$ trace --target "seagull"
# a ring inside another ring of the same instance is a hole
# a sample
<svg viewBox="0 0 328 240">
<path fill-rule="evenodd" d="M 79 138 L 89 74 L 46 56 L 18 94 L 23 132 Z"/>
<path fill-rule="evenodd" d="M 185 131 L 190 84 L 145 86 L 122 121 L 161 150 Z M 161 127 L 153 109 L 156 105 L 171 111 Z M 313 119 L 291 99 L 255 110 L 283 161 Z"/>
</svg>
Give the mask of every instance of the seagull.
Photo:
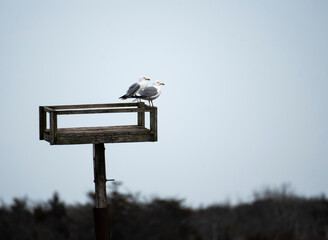
<svg viewBox="0 0 328 240">
<path fill-rule="evenodd" d="M 120 99 L 124 100 L 131 97 L 137 93 L 141 90 L 147 87 L 147 83 L 146 80 L 148 81 L 151 79 L 144 77 L 146 76 L 140 76 L 138 82 L 135 83 L 130 86 L 125 95 L 121 96 Z"/>
<path fill-rule="evenodd" d="M 149 106 L 151 102 L 151 106 L 155 106 L 153 104 L 153 100 L 154 100 L 160 96 L 161 92 L 161 85 L 165 85 L 165 84 L 158 81 L 155 81 L 153 84 L 153 86 L 147 87 L 143 89 L 138 92 L 138 95 L 132 96 L 131 97 L 135 98 L 139 98 L 144 100 L 148 100 L 149 104 Z"/>
</svg>

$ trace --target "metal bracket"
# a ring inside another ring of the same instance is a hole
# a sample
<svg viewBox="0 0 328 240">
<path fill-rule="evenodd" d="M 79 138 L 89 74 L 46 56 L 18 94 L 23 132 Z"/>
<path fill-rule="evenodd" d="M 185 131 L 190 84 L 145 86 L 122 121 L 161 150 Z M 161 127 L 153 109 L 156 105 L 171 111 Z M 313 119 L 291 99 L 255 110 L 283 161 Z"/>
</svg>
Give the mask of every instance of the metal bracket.
<svg viewBox="0 0 328 240">
<path fill-rule="evenodd" d="M 106 179 L 106 182 L 110 181 L 114 182 L 116 180 L 114 179 Z M 95 182 L 95 180 L 92 181 Z"/>
</svg>

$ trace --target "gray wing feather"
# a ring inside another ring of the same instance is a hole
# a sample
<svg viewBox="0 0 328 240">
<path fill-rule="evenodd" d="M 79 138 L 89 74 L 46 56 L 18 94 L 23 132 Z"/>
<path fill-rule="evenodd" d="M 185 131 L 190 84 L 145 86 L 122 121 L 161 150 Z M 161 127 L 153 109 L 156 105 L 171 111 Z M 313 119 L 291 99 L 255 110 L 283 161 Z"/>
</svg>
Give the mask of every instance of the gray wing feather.
<svg viewBox="0 0 328 240">
<path fill-rule="evenodd" d="M 155 96 L 158 92 L 156 88 L 154 87 L 148 87 L 139 92 L 139 95 L 143 97 L 150 97 Z"/>
<path fill-rule="evenodd" d="M 126 95 L 130 96 L 134 94 L 138 91 L 140 87 L 139 83 L 135 83 L 131 85 L 127 91 Z"/>
</svg>

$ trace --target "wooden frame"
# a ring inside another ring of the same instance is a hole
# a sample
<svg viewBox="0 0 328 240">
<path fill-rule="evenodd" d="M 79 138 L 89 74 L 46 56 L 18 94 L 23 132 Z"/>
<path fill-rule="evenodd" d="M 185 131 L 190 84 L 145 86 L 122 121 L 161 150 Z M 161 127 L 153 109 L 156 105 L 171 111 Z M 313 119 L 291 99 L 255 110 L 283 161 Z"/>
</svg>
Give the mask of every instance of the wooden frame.
<svg viewBox="0 0 328 240">
<path fill-rule="evenodd" d="M 48 141 L 52 145 L 79 144 L 87 144 L 133 142 L 149 142 L 157 141 L 157 107 L 150 107 L 141 102 L 139 103 L 121 103 L 99 104 L 68 105 L 46 106 L 39 106 L 39 126 L 40 140 Z M 130 113 L 137 112 L 137 125 L 121 126 L 91 127 L 67 128 L 58 128 L 58 115 L 86 114 L 113 113 Z M 150 125 L 149 129 L 145 127 L 145 112 L 150 112 Z M 47 129 L 48 114 L 49 112 L 50 125 Z"/>
</svg>

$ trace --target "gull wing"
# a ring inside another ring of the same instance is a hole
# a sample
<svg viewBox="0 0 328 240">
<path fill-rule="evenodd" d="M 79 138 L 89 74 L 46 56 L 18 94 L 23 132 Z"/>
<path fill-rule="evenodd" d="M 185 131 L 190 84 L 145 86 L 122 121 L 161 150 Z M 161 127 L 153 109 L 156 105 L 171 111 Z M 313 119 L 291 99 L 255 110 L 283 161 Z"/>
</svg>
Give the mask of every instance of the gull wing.
<svg viewBox="0 0 328 240">
<path fill-rule="evenodd" d="M 135 94 L 139 89 L 140 88 L 140 84 L 139 83 L 135 83 L 131 85 L 127 91 L 126 95 L 130 96 Z"/>
<path fill-rule="evenodd" d="M 158 92 L 156 88 L 154 87 L 146 87 L 146 88 L 140 91 L 139 94 L 142 97 L 151 97 L 156 95 L 157 93 L 158 95 Z"/>
</svg>

